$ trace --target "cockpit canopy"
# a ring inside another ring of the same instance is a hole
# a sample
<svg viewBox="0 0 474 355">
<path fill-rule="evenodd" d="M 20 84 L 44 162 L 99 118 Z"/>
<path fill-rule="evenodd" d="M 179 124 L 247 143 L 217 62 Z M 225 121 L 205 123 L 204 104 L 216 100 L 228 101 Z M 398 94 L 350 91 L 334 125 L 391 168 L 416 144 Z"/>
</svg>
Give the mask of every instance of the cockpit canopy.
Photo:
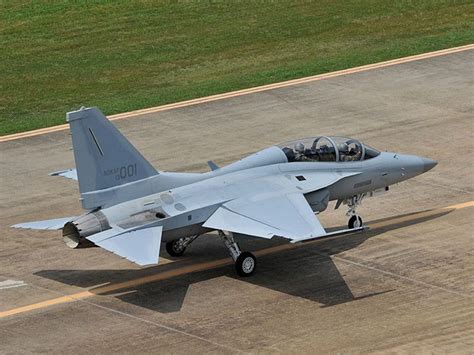
<svg viewBox="0 0 474 355">
<path fill-rule="evenodd" d="M 279 144 L 278 147 L 282 149 L 288 159 L 289 162 L 346 162 L 366 160 L 375 157 L 381 153 L 377 150 L 365 145 L 355 139 L 343 137 L 336 137 L 320 136 L 318 137 L 306 138 Z"/>
</svg>

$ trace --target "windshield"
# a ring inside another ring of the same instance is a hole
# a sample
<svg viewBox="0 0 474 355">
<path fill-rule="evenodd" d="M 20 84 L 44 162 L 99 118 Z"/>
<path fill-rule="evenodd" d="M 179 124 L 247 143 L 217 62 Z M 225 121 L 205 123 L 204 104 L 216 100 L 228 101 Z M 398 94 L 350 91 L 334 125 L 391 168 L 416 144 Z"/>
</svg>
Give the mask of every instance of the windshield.
<svg viewBox="0 0 474 355">
<path fill-rule="evenodd" d="M 284 152 L 289 162 L 345 162 L 358 161 L 370 159 L 381 153 L 375 149 L 365 145 L 355 139 L 344 137 L 336 137 L 320 136 L 318 137 L 305 138 L 280 144 L 278 145 Z"/>
</svg>

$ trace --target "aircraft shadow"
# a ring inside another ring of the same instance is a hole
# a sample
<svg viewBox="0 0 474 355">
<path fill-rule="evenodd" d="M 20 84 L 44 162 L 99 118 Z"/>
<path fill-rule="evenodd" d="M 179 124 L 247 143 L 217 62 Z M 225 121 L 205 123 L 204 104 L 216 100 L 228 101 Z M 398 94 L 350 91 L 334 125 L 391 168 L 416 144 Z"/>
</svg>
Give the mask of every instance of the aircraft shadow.
<svg viewBox="0 0 474 355">
<path fill-rule="evenodd" d="M 262 287 L 316 302 L 326 307 L 354 301 L 392 291 L 383 290 L 363 295 L 354 296 L 334 262 L 331 256 L 354 248 L 367 240 L 387 231 L 394 230 L 429 221 L 444 216 L 452 211 L 448 210 L 442 212 L 424 211 L 371 221 L 371 225 L 383 224 L 381 226 L 364 232 L 330 238 L 308 243 L 303 246 L 265 256 L 259 257 L 259 268 L 256 274 L 247 278 L 240 278 L 235 273 L 233 264 L 203 271 L 188 273 L 166 279 L 108 292 L 102 292 L 100 287 L 96 288 L 98 295 L 111 295 L 125 302 L 163 313 L 179 312 L 182 306 L 190 285 L 223 276 L 230 277 Z M 144 269 L 130 270 L 45 270 L 34 273 L 36 275 L 66 284 L 88 288 L 107 283 L 119 283 L 160 273 L 192 265 L 200 261 L 204 262 L 227 256 L 227 251 L 217 238 L 200 238 L 189 247 L 189 256 L 181 261 Z M 288 243 L 275 237 L 271 241 L 241 236 L 238 240 L 242 250 L 257 250 Z"/>
</svg>

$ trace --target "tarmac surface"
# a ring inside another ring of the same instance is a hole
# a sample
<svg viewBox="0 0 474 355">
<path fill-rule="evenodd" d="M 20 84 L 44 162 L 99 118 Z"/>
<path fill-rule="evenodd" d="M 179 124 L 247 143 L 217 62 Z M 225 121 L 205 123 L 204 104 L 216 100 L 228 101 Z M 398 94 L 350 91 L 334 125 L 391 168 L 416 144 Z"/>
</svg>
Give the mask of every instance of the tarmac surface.
<svg viewBox="0 0 474 355">
<path fill-rule="evenodd" d="M 60 231 L 37 231 L 9 229 L 10 225 L 26 221 L 78 215 L 81 211 L 76 182 L 47 175 L 51 172 L 74 166 L 69 131 L 61 131 L 0 143 L 0 353 L 36 352 L 77 353 L 102 352 L 230 353 L 245 352 L 435 352 L 470 353 L 474 347 L 474 308 L 473 295 L 474 127 L 473 112 L 474 50 L 465 51 L 191 106 L 120 120 L 114 123 L 158 169 L 170 171 L 205 171 L 207 159 L 223 165 L 267 146 L 305 136 L 342 135 L 356 138 L 377 149 L 427 156 L 440 162 L 432 171 L 391 188 L 390 193 L 365 200 L 358 211 L 371 229 L 365 232 L 297 245 L 249 238 L 240 240 L 242 250 L 257 251 L 259 266 L 255 276 L 239 279 L 223 244 L 213 233 L 196 239 L 182 258 L 172 259 L 162 250 L 163 264 L 143 269 L 99 248 L 71 250 L 62 243 Z M 334 203 L 319 217 L 326 227 L 346 226 L 345 208 L 334 211 Z"/>
</svg>

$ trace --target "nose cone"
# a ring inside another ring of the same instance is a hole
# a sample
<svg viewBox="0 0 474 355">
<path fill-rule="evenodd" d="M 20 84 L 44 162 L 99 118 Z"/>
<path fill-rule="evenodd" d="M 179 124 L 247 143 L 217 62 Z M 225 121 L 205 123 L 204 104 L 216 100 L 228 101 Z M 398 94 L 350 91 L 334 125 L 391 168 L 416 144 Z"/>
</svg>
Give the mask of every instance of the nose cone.
<svg viewBox="0 0 474 355">
<path fill-rule="evenodd" d="M 422 157 L 423 165 L 423 173 L 428 171 L 435 167 L 438 164 L 437 161 L 427 158 Z"/>
</svg>

